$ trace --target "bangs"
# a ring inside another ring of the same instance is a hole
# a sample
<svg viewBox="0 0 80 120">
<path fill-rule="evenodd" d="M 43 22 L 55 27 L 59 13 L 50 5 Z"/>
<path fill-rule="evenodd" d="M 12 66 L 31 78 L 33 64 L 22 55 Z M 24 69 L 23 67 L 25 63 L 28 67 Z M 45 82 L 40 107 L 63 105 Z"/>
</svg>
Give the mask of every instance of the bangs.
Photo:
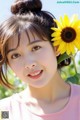
<svg viewBox="0 0 80 120">
<path fill-rule="evenodd" d="M 26 32 L 27 38 L 28 36 L 29 44 L 30 42 L 30 38 L 28 32 L 29 31 L 32 35 L 34 38 L 35 40 L 35 36 L 34 33 L 42 40 L 49 40 L 50 38 L 49 39 L 49 34 L 46 34 L 46 32 L 43 32 L 47 30 L 44 30 L 44 27 L 40 27 L 36 24 L 34 23 L 28 22 L 27 25 L 22 26 L 24 27 L 21 27 L 18 34 L 21 36 L 22 31 L 23 32 Z M 20 38 L 21 37 L 19 37 L 19 38 Z"/>
<path fill-rule="evenodd" d="M 41 29 L 38 25 L 30 23 L 30 24 L 24 26 L 20 26 L 20 27 L 16 33 L 15 35 L 17 36 L 17 44 L 14 49 L 13 47 L 11 50 L 16 50 L 18 47 L 20 43 L 21 35 L 24 31 L 25 32 L 28 39 L 29 44 L 31 42 L 29 33 L 27 32 L 30 32 L 35 40 L 35 35 L 33 34 L 35 34 L 42 40 L 47 41 L 48 40 L 48 36 L 46 36 L 46 34 L 42 31 L 45 31 Z M 5 48 L 6 54 L 7 56 L 8 47 L 9 42 L 8 44 L 8 42 L 9 40 L 13 42 L 13 40 L 14 34 L 11 38 L 6 41 Z"/>
</svg>

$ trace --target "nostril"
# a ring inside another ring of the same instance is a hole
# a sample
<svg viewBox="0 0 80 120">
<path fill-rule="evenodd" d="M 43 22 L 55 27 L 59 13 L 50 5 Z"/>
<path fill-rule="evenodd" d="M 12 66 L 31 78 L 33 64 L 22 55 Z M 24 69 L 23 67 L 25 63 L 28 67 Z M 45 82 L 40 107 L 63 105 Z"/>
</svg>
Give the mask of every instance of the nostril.
<svg viewBox="0 0 80 120">
<path fill-rule="evenodd" d="M 32 65 L 33 68 L 35 65 Z"/>
<path fill-rule="evenodd" d="M 32 65 L 25 66 L 26 69 L 31 69 L 36 66 L 36 64 L 32 64 Z"/>
<path fill-rule="evenodd" d="M 25 66 L 26 69 L 29 69 L 29 67 Z"/>
</svg>

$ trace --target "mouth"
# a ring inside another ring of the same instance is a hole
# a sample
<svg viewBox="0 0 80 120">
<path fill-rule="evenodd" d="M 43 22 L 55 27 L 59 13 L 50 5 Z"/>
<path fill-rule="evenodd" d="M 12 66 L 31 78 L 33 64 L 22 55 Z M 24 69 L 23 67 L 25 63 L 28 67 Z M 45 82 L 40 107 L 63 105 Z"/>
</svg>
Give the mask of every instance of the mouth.
<svg viewBox="0 0 80 120">
<path fill-rule="evenodd" d="M 41 76 L 43 72 L 43 70 L 38 70 L 33 72 L 29 74 L 28 73 L 28 77 L 32 78 L 33 79 L 38 79 L 40 76 L 41 78 Z"/>
</svg>

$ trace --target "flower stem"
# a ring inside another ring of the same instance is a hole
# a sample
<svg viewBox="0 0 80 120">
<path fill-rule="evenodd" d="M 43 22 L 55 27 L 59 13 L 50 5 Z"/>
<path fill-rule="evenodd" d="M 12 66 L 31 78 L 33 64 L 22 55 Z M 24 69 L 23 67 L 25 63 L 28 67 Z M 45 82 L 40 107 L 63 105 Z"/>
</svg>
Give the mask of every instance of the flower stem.
<svg viewBox="0 0 80 120">
<path fill-rule="evenodd" d="M 77 75 L 77 69 L 75 60 L 75 56 L 76 55 L 72 56 L 71 57 L 73 61 L 75 72 Z"/>
</svg>

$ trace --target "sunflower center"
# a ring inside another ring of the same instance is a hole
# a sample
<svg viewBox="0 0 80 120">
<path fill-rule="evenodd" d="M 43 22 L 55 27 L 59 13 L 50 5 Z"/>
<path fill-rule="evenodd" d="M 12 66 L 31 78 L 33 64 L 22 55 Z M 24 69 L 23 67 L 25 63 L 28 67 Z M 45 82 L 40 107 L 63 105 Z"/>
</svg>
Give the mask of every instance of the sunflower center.
<svg viewBox="0 0 80 120">
<path fill-rule="evenodd" d="M 74 40 L 76 37 L 76 32 L 73 28 L 69 27 L 67 27 L 63 29 L 61 33 L 61 37 L 63 41 L 69 43 L 73 41 L 74 41 Z"/>
</svg>

